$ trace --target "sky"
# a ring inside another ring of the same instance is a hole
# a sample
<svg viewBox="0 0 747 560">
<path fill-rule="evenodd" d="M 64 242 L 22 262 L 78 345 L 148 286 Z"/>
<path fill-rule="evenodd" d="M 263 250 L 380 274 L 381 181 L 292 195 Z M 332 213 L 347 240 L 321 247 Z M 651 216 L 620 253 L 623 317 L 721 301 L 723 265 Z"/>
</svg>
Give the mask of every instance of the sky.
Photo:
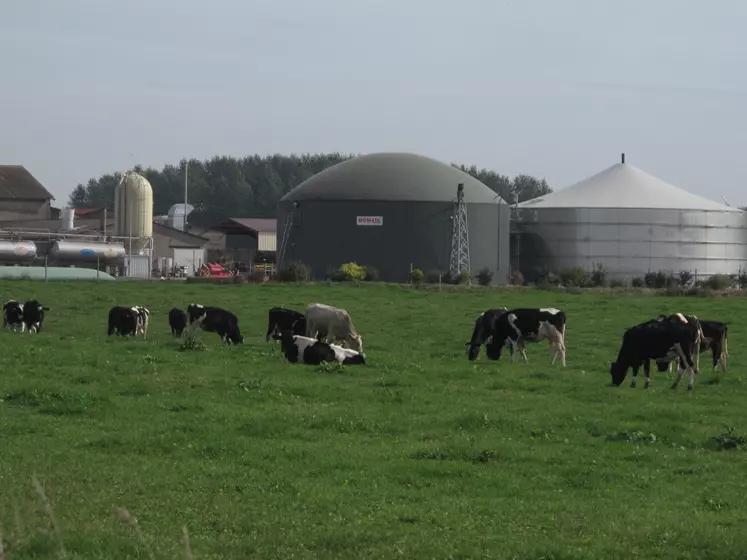
<svg viewBox="0 0 747 560">
<path fill-rule="evenodd" d="M 720 202 L 722 196 L 733 206 L 747 206 L 747 32 L 747 1 L 686 2 L 681 0 L 399 0 L 211 0 L 26 0 L 4 2 L 0 24 L 0 164 L 24 164 L 63 205 L 76 184 L 139 164 L 158 168 L 186 157 L 204 159 L 217 155 L 328 152 L 363 153 L 397 151 L 418 153 L 446 162 L 473 164 L 511 176 L 523 173 L 545 178 L 556 191 L 618 162 L 623 151 L 627 162 L 682 188 Z"/>
</svg>

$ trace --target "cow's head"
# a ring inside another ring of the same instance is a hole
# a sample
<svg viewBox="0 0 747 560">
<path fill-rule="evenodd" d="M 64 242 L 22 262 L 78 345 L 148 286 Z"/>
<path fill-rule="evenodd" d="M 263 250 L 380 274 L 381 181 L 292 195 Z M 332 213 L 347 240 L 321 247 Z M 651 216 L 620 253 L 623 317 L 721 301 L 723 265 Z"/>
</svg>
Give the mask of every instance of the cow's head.
<svg viewBox="0 0 747 560">
<path fill-rule="evenodd" d="M 628 368 L 618 362 L 612 362 L 610 365 L 610 372 L 612 385 L 616 386 L 620 386 L 626 376 Z"/>
<path fill-rule="evenodd" d="M 501 356 L 504 345 L 504 341 L 499 341 L 495 337 L 485 346 L 486 354 L 487 358 L 491 360 L 499 360 Z"/>
<path fill-rule="evenodd" d="M 352 349 L 358 351 L 356 352 L 362 353 L 363 349 L 362 336 L 358 334 L 350 334 L 347 339 L 350 344 Z"/>
<path fill-rule="evenodd" d="M 466 347 L 467 355 L 469 360 L 472 361 L 476 360 L 479 354 L 481 344 L 472 342 L 467 342 Z"/>
</svg>

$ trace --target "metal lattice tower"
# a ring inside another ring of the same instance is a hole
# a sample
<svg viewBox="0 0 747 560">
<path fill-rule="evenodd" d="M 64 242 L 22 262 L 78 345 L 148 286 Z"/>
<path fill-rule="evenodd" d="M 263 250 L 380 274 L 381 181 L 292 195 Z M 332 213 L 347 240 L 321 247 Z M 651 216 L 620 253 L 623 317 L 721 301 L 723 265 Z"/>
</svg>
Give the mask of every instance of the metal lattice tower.
<svg viewBox="0 0 747 560">
<path fill-rule="evenodd" d="M 453 227 L 452 236 L 452 242 L 450 260 L 450 272 L 453 277 L 457 277 L 462 271 L 470 271 L 470 261 L 467 210 L 463 194 L 464 186 L 461 182 L 457 188 L 457 197 L 454 203 L 452 223 Z M 467 281 L 471 284 L 471 278 Z"/>
</svg>

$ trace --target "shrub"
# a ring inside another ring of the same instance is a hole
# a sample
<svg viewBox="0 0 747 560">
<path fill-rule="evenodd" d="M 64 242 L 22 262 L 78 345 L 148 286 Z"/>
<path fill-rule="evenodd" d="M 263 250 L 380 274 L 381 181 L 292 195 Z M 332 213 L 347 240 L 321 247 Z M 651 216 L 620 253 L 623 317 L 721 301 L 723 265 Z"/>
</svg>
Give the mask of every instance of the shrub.
<svg viewBox="0 0 747 560">
<path fill-rule="evenodd" d="M 601 263 L 596 263 L 593 265 L 593 269 L 589 279 L 591 286 L 598 287 L 605 286 L 608 272 L 608 269 Z"/>
<path fill-rule="evenodd" d="M 344 276 L 345 280 L 351 281 L 358 282 L 365 280 L 366 274 L 366 268 L 353 262 L 345 263 L 346 264 L 341 265 L 340 270 Z"/>
<path fill-rule="evenodd" d="M 634 277 L 631 282 L 632 287 L 637 288 L 641 288 L 645 286 L 645 282 L 644 278 L 638 277 Z"/>
<path fill-rule="evenodd" d="M 582 267 L 576 267 L 575 268 L 563 269 L 558 274 L 562 283 L 567 286 L 584 287 L 588 287 L 591 283 L 591 277 Z"/>
<path fill-rule="evenodd" d="M 510 284 L 520 286 L 524 284 L 525 279 L 523 273 L 519 270 L 515 270 L 511 272 L 509 278 Z"/>
<path fill-rule="evenodd" d="M 263 283 L 265 280 L 265 272 L 260 270 L 254 270 L 248 275 L 247 279 L 249 283 Z"/>
<path fill-rule="evenodd" d="M 705 286 L 713 290 L 724 290 L 728 288 L 732 285 L 734 279 L 730 276 L 725 274 L 715 274 L 706 279 Z"/>
<path fill-rule="evenodd" d="M 538 280 L 538 284 L 541 284 L 549 286 L 559 286 L 562 282 L 560 276 L 552 272 L 546 272 L 540 276 Z"/>
<path fill-rule="evenodd" d="M 616 278 L 618 279 L 611 279 L 608 285 L 612 288 L 625 288 L 626 286 L 626 282 L 622 279 Z M 641 283 L 642 285 L 642 280 Z"/>
<path fill-rule="evenodd" d="M 494 273 L 486 267 L 478 272 L 476 277 L 478 282 L 480 286 L 486 286 L 490 285 L 494 275 Z"/>
<path fill-rule="evenodd" d="M 337 267 L 330 267 L 326 273 L 326 278 L 333 282 L 341 282 L 345 280 L 345 276 L 341 269 Z"/>
<path fill-rule="evenodd" d="M 425 275 L 425 279 L 426 283 L 437 284 L 442 276 L 441 270 L 433 269 L 428 271 Z M 448 278 L 444 277 L 442 280 L 443 282 L 447 282 Z"/>
<path fill-rule="evenodd" d="M 464 284 L 468 283 L 471 277 L 469 271 L 463 270 L 455 277 L 450 277 L 450 283 L 457 284 Z"/>
<path fill-rule="evenodd" d="M 681 270 L 678 275 L 678 282 L 680 287 L 686 287 L 690 285 L 693 280 L 693 275 L 690 271 L 686 270 Z"/>
<path fill-rule="evenodd" d="M 672 273 L 661 271 L 654 272 L 648 272 L 644 277 L 645 286 L 649 288 L 659 289 L 664 288 L 671 284 L 676 284 L 677 280 Z"/>
<path fill-rule="evenodd" d="M 373 266 L 365 266 L 365 281 L 370 282 L 377 282 L 379 279 L 379 272 L 377 268 Z"/>
<path fill-rule="evenodd" d="M 300 261 L 291 261 L 281 266 L 278 272 L 278 279 L 282 282 L 308 282 L 311 278 L 311 270 L 309 266 Z"/>
<path fill-rule="evenodd" d="M 422 270 L 418 269 L 413 269 L 409 274 L 409 278 L 411 283 L 416 286 L 420 285 L 423 279 L 423 274 Z"/>
</svg>

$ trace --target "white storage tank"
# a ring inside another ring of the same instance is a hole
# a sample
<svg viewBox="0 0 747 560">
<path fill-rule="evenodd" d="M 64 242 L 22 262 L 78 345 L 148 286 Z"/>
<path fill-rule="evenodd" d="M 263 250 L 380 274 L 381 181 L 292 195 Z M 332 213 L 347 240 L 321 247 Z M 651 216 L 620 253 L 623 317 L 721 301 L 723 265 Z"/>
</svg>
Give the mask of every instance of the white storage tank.
<svg viewBox="0 0 747 560">
<path fill-rule="evenodd" d="M 37 246 L 31 241 L 22 241 L 0 240 L 0 262 L 25 263 L 34 261 L 37 255 Z"/>
<path fill-rule="evenodd" d="M 124 246 L 120 243 L 110 243 L 79 241 L 57 240 L 52 245 L 49 252 L 50 257 L 55 261 L 64 261 L 74 263 L 81 263 L 85 262 L 94 263 L 111 263 L 123 259 L 126 253 Z"/>
<path fill-rule="evenodd" d="M 148 245 L 148 239 L 152 237 L 153 229 L 153 194 L 152 187 L 146 178 L 135 172 L 128 172 L 122 178 L 115 190 L 115 202 L 114 206 L 115 218 L 115 237 L 132 237 L 138 239 L 132 239 L 132 254 L 137 254 Z M 125 243 L 126 248 L 130 250 L 130 242 L 128 239 Z"/>
<path fill-rule="evenodd" d="M 62 209 L 61 216 L 62 224 L 61 231 L 70 231 L 74 229 L 74 209 L 69 207 L 65 207 Z"/>
</svg>

